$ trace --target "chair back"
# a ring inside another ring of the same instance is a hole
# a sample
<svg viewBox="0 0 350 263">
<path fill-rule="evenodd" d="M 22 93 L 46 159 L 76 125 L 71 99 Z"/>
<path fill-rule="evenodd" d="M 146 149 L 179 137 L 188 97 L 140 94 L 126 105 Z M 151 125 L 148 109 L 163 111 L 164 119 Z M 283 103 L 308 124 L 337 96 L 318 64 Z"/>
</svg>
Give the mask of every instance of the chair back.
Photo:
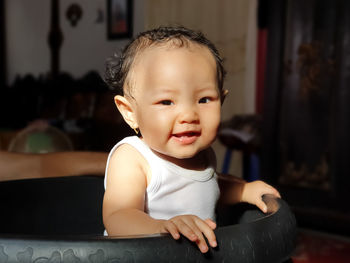
<svg viewBox="0 0 350 263">
<path fill-rule="evenodd" d="M 104 177 L 100 176 L 73 176 L 69 177 L 45 178 L 17 180 L 0 182 L 0 207 L 1 211 L 0 224 L 0 233 L 7 234 L 32 235 L 102 235 L 104 230 L 102 219 L 102 203 L 104 191 L 103 185 Z"/>
</svg>

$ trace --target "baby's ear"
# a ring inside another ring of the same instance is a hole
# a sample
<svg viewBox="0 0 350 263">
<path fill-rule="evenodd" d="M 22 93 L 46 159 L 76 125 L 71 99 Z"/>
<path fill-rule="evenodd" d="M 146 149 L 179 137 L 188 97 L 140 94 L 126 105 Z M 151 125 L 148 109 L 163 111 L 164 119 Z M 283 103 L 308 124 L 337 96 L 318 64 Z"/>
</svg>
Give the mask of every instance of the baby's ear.
<svg viewBox="0 0 350 263">
<path fill-rule="evenodd" d="M 229 91 L 227 89 L 223 89 L 221 92 L 221 103 L 222 105 Z"/>
<path fill-rule="evenodd" d="M 123 96 L 118 95 L 114 97 L 114 99 L 115 103 L 119 111 L 122 115 L 126 123 L 133 129 L 138 128 L 138 126 L 135 114 L 132 106 L 128 99 Z"/>
</svg>

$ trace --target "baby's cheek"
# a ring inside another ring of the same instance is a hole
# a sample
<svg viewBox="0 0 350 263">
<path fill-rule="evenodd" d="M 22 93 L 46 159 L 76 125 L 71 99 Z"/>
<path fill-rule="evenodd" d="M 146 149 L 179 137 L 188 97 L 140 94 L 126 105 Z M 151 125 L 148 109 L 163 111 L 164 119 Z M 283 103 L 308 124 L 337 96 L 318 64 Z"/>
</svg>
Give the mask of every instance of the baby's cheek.
<svg viewBox="0 0 350 263">
<path fill-rule="evenodd" d="M 216 134 L 218 131 L 220 124 L 220 118 L 219 118 L 215 116 L 212 119 L 210 124 L 212 132 Z"/>
</svg>

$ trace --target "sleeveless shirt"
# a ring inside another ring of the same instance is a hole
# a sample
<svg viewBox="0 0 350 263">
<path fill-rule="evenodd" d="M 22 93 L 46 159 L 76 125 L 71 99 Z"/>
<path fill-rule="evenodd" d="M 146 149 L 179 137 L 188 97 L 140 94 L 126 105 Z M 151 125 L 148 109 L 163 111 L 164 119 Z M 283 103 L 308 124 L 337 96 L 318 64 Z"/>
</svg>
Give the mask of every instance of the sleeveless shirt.
<svg viewBox="0 0 350 263">
<path fill-rule="evenodd" d="M 175 216 L 189 214 L 195 215 L 204 220 L 209 218 L 215 221 L 215 208 L 220 192 L 217 181 L 217 176 L 215 172 L 215 155 L 211 147 L 205 151 L 208 161 L 208 167 L 201 171 L 186 169 L 161 158 L 152 151 L 141 139 L 136 136 L 131 136 L 123 139 L 113 147 L 108 157 L 105 175 L 105 188 L 106 186 L 107 170 L 111 156 L 118 147 L 123 144 L 128 144 L 135 148 L 145 159 L 149 164 L 151 172 L 151 179 L 145 194 L 145 212 L 154 219 L 169 219 Z"/>
</svg>

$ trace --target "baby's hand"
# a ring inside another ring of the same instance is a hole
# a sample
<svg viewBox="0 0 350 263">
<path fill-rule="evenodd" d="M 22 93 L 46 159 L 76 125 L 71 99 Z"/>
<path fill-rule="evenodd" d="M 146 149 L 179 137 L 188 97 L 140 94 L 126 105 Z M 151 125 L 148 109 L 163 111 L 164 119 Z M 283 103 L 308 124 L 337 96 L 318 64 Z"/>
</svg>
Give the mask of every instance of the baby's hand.
<svg viewBox="0 0 350 263">
<path fill-rule="evenodd" d="M 255 205 L 265 213 L 267 212 L 267 208 L 266 204 L 262 201 L 262 196 L 265 194 L 271 194 L 279 198 L 281 198 L 281 197 L 278 191 L 273 187 L 261 181 L 253 181 L 255 182 L 246 183 L 243 190 L 242 195 L 242 202 L 246 202 Z"/>
<path fill-rule="evenodd" d="M 202 253 L 206 253 L 209 249 L 207 244 L 204 238 L 205 235 L 211 247 L 216 247 L 217 245 L 216 239 L 215 235 L 213 231 L 216 227 L 216 223 L 209 219 L 203 220 L 196 216 L 192 215 L 182 215 L 178 216 L 172 218 L 168 220 L 163 221 L 163 231 L 170 233 L 175 240 L 179 239 L 181 234 L 183 235 L 191 241 L 196 243 L 198 247 Z"/>
</svg>

